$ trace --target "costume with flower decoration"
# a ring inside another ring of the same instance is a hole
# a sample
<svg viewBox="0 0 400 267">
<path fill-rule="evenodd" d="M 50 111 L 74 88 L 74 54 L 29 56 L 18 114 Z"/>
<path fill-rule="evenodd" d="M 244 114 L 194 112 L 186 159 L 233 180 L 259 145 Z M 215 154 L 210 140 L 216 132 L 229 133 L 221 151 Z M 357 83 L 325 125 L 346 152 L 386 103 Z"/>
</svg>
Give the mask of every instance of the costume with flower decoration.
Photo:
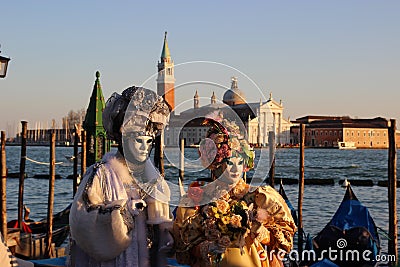
<svg viewBox="0 0 400 267">
<path fill-rule="evenodd" d="M 187 264 L 191 266 L 215 266 L 245 267 L 283 266 L 276 253 L 289 252 L 293 245 L 293 238 L 296 228 L 289 209 L 284 200 L 275 189 L 269 186 L 261 186 L 257 188 L 251 188 L 242 178 L 234 185 L 224 185 L 224 179 L 217 179 L 209 186 L 196 182 L 192 183 L 187 192 L 183 197 L 177 210 L 174 226 L 174 234 L 176 249 L 176 257 L 179 263 Z M 211 126 L 207 134 L 207 139 L 200 144 L 199 152 L 202 162 L 215 173 L 222 173 L 227 159 L 231 157 L 242 157 L 245 162 L 245 171 L 253 167 L 254 155 L 245 140 L 239 136 L 233 127 L 221 121 L 206 119 L 205 124 Z M 216 191 L 218 198 L 212 198 Z"/>
<path fill-rule="evenodd" d="M 157 232 L 160 236 L 172 222 L 168 204 L 170 196 L 169 187 L 149 159 L 139 163 L 127 159 L 127 151 L 122 150 L 122 141 L 129 142 L 132 133 L 138 136 L 144 135 L 154 137 L 163 126 L 169 113 L 166 104 L 154 92 L 143 88 L 132 87 L 127 89 L 120 95 L 115 93 L 107 102 L 103 115 L 103 122 L 109 139 L 116 140 L 120 146 L 118 151 L 106 153 L 101 161 L 89 167 L 83 178 L 75 196 L 71 209 L 70 218 L 71 235 L 70 254 L 68 261 L 69 266 L 111 267 L 124 266 L 131 266 L 148 267 L 151 263 L 149 247 L 153 246 L 153 225 L 158 225 Z M 159 255 L 159 261 L 151 266 L 164 266 L 165 255 Z M 163 240 L 158 240 L 160 246 L 165 245 Z"/>
</svg>

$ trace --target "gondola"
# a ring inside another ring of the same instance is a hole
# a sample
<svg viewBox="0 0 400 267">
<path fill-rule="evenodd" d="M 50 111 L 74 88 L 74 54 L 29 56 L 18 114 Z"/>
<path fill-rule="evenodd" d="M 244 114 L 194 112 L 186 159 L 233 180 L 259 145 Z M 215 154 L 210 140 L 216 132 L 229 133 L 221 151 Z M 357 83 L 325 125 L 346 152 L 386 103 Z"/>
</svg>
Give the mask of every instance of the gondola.
<svg viewBox="0 0 400 267">
<path fill-rule="evenodd" d="M 17 238 L 16 245 L 12 249 L 15 254 L 19 257 L 27 259 L 35 259 L 42 258 L 46 247 L 47 233 L 47 218 L 36 222 L 28 220 L 26 215 L 22 230 L 18 236 L 10 238 Z M 52 242 L 56 247 L 60 247 L 64 242 L 68 236 L 70 231 L 69 224 L 69 216 L 71 204 L 63 210 L 53 215 L 52 238 Z M 9 228 L 18 228 L 18 222 L 14 220 L 8 223 Z"/>
<path fill-rule="evenodd" d="M 345 195 L 339 207 L 329 223 L 323 229 L 313 240 L 313 248 L 316 254 L 316 258 L 319 259 L 325 258 L 324 262 L 321 261 L 311 266 L 331 266 L 332 263 L 342 267 L 353 266 L 372 266 L 376 264 L 375 259 L 380 251 L 380 241 L 376 226 L 367 208 L 358 200 L 349 184 L 347 186 Z M 332 253 L 329 255 L 329 250 Z"/>
<path fill-rule="evenodd" d="M 53 215 L 53 228 L 54 230 L 62 228 L 69 225 L 69 217 L 70 209 L 72 204 L 69 204 L 65 209 Z M 28 222 L 27 224 L 30 228 L 33 234 L 37 234 L 44 233 L 47 231 L 47 218 L 34 222 Z M 63 241 L 60 242 L 63 243 Z"/>
</svg>

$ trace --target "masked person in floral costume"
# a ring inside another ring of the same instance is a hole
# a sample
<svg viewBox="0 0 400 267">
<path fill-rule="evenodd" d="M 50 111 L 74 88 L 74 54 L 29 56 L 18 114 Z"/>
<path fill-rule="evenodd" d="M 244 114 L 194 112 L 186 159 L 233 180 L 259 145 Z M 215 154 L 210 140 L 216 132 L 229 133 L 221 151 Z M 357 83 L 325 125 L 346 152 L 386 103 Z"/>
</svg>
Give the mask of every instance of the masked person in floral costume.
<svg viewBox="0 0 400 267">
<path fill-rule="evenodd" d="M 183 196 L 177 211 L 173 230 L 176 248 L 176 257 L 179 263 L 186 264 L 194 267 L 213 266 L 246 267 L 283 266 L 282 261 L 283 255 L 291 250 L 293 245 L 293 237 L 296 227 L 286 203 L 276 190 L 269 186 L 263 186 L 256 188 L 251 188 L 242 178 L 244 172 L 252 168 L 254 161 L 254 153 L 250 148 L 246 140 L 241 137 L 235 124 L 221 120 L 205 119 L 204 124 L 210 126 L 205 140 L 200 143 L 199 152 L 203 164 L 212 171 L 213 181 L 207 185 L 195 182 L 190 185 L 187 194 Z"/>
<path fill-rule="evenodd" d="M 173 245 L 173 240 L 168 230 L 172 227 L 172 219 L 169 210 L 170 191 L 168 185 L 149 159 L 149 155 L 155 136 L 159 134 L 165 125 L 169 114 L 169 108 L 162 98 L 150 90 L 139 87 L 130 87 L 121 94 L 114 93 L 109 99 L 103 112 L 103 123 L 109 139 L 114 140 L 118 143 L 118 150 L 107 153 L 101 161 L 89 167 L 83 178 L 72 204 L 70 216 L 71 236 L 70 255 L 67 266 L 110 267 L 135 267 L 166 266 L 166 250 L 171 249 Z"/>
</svg>

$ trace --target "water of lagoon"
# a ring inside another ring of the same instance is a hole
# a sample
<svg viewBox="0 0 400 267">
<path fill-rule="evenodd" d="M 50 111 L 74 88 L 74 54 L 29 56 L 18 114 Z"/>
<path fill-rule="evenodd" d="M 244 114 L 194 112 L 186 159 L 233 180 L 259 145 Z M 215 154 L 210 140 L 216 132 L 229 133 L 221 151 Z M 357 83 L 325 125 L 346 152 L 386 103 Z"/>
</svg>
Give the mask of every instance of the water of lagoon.
<svg viewBox="0 0 400 267">
<path fill-rule="evenodd" d="M 314 236 L 328 223 L 342 200 L 345 190 L 337 183 L 342 179 L 372 179 L 375 184 L 380 180 L 387 180 L 388 151 L 375 149 L 365 150 L 310 149 L 309 149 L 305 149 L 305 179 L 311 178 L 326 179 L 331 178 L 335 179 L 335 185 L 306 185 L 304 190 L 303 211 L 303 220 L 304 230 Z M 48 189 L 49 185 L 48 180 L 31 178 L 36 174 L 49 174 L 49 169 L 48 165 L 34 163 L 28 160 L 26 164 L 27 179 L 25 180 L 24 201 L 31 210 L 31 218 L 35 220 L 41 219 L 47 216 Z M 73 147 L 56 147 L 56 162 L 62 163 L 56 165 L 56 173 L 63 177 L 55 181 L 54 211 L 59 211 L 66 207 L 72 200 L 72 180 L 65 178 L 72 173 L 73 165 L 65 156 L 71 156 L 73 152 Z M 353 190 L 360 201 L 367 206 L 378 227 L 388 231 L 388 213 L 387 188 L 376 186 L 371 187 L 353 186 Z M 275 179 L 284 178 L 299 178 L 299 149 L 277 149 L 276 154 L 276 160 Z M 196 179 L 209 176 L 209 171 L 198 169 L 198 154 L 196 148 L 185 148 L 185 186 Z M 8 178 L 7 183 L 7 212 L 8 220 L 16 219 L 18 198 L 18 179 Z M 173 148 L 166 148 L 165 170 L 167 179 L 171 182 L 177 184 L 178 178 L 178 169 L 173 166 L 178 166 L 178 153 Z M 10 173 L 19 172 L 20 156 L 20 146 L 7 146 L 7 166 Z M 27 150 L 27 157 L 40 162 L 49 162 L 49 147 L 43 147 L 29 146 Z M 285 185 L 286 192 L 293 205 L 297 208 L 298 185 Z M 268 173 L 269 163 L 268 155 L 256 165 L 262 175 Z M 382 237 L 382 245 L 383 251 L 387 251 L 387 241 Z"/>
</svg>

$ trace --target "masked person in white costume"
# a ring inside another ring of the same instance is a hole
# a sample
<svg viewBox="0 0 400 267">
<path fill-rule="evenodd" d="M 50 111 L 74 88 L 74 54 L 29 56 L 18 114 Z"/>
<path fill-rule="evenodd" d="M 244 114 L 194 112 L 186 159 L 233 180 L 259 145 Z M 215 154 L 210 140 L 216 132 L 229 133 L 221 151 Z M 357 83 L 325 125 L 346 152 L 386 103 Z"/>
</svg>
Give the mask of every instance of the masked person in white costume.
<svg viewBox="0 0 400 267">
<path fill-rule="evenodd" d="M 106 130 L 108 139 L 115 140 L 118 145 L 118 151 L 107 153 L 101 161 L 89 167 L 83 178 L 73 202 L 70 215 L 71 236 L 70 253 L 68 261 L 69 266 L 111 267 L 136 266 L 142 267 L 153 266 L 166 266 L 166 253 L 173 245 L 173 239 L 169 232 L 172 220 L 168 205 L 170 194 L 168 185 L 149 159 L 149 155 L 155 138 L 165 126 L 169 115 L 169 108 L 162 98 L 150 90 L 139 87 L 131 87 L 123 91 L 122 95 L 114 93 L 107 102 L 103 115 L 103 125 Z"/>
</svg>

